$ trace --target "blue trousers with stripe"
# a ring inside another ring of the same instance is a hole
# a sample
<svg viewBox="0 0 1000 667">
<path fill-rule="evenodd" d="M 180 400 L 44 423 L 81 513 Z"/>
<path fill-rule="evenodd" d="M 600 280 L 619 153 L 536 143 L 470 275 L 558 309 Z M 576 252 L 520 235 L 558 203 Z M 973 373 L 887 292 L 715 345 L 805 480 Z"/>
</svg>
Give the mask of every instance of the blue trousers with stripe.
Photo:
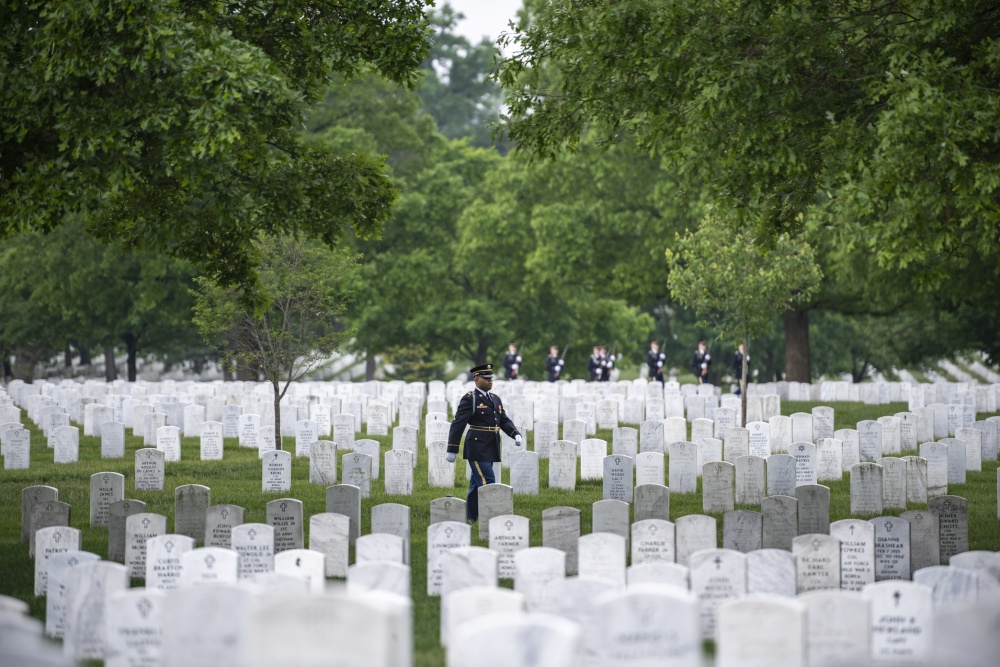
<svg viewBox="0 0 1000 667">
<path fill-rule="evenodd" d="M 467 519 L 474 522 L 478 520 L 478 489 L 483 485 L 495 483 L 494 471 L 492 462 L 484 461 L 469 461 L 471 468 L 471 477 L 466 507 L 467 511 Z"/>
</svg>

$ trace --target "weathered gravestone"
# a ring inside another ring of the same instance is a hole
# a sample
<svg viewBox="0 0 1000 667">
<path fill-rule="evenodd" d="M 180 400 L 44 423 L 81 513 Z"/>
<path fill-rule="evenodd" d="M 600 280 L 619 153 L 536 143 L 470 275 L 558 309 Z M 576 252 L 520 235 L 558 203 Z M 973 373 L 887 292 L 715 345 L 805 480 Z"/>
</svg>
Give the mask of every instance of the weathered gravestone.
<svg viewBox="0 0 1000 667">
<path fill-rule="evenodd" d="M 48 561 L 47 576 L 46 609 L 45 634 L 51 637 L 64 638 L 70 572 L 81 565 L 100 561 L 100 557 L 92 553 L 74 550 L 65 552 L 53 554 Z"/>
<path fill-rule="evenodd" d="M 90 476 L 90 526 L 108 526 L 108 511 L 111 504 L 124 498 L 124 475 L 112 472 L 99 472 Z"/>
<path fill-rule="evenodd" d="M 327 512 L 311 515 L 309 522 L 309 549 L 321 553 L 324 557 L 324 571 L 326 577 L 334 577 L 345 578 L 348 573 L 350 538 L 350 518 L 344 515 Z"/>
<path fill-rule="evenodd" d="M 223 460 L 223 444 L 224 440 L 223 429 L 223 423 L 215 421 L 207 421 L 200 424 L 200 459 L 204 461 L 207 460 Z"/>
<path fill-rule="evenodd" d="M 274 541 L 275 531 L 273 527 L 267 524 L 247 523 L 233 527 L 231 541 L 232 548 L 238 555 L 238 569 L 237 574 L 239 579 L 254 580 L 258 575 L 274 571 L 275 545 Z"/>
<path fill-rule="evenodd" d="M 130 667 L 136 665 L 161 664 L 163 609 L 166 594 L 162 591 L 147 589 L 135 589 L 116 592 L 108 598 L 105 621 L 106 632 L 105 667 Z"/>
<path fill-rule="evenodd" d="M 806 617 L 806 607 L 797 599 L 769 598 L 749 598 L 730 602 L 720 607 L 718 620 L 716 661 L 717 667 L 742 667 L 750 665 L 779 664 L 784 665 L 805 665 L 806 649 L 805 639 Z"/>
<path fill-rule="evenodd" d="M 735 463 L 735 485 L 736 491 L 735 500 L 736 504 L 759 505 L 766 494 L 765 485 L 765 470 L 766 464 L 765 459 L 755 456 L 738 457 Z"/>
<path fill-rule="evenodd" d="M 835 665 L 866 664 L 869 658 L 869 615 L 868 602 L 855 592 L 833 590 L 820 590 L 803 594 L 798 598 L 807 608 L 807 625 L 806 640 L 808 655 L 808 664 L 814 667 L 831 667 Z"/>
<path fill-rule="evenodd" d="M 238 580 L 240 554 L 234 550 L 211 547 L 195 548 L 181 556 L 181 566 L 180 589 L 215 584 L 235 584 Z"/>
<path fill-rule="evenodd" d="M 798 529 L 800 535 L 814 533 L 829 534 L 830 516 L 830 488 L 820 485 L 807 485 L 796 487 L 795 496 L 798 501 Z"/>
<path fill-rule="evenodd" d="M 633 495 L 633 473 L 634 461 L 631 457 L 622 455 L 613 455 L 603 458 L 603 499 L 612 499 L 630 503 Z"/>
<path fill-rule="evenodd" d="M 430 523 L 432 524 L 444 521 L 466 522 L 466 501 L 449 495 L 445 497 L 435 499 L 430 502 Z"/>
<path fill-rule="evenodd" d="M 898 517 L 878 517 L 870 521 L 875 529 L 875 581 L 891 580 L 909 580 L 911 576 L 910 557 L 910 528 L 908 523 L 905 519 Z"/>
<path fill-rule="evenodd" d="M 578 543 L 581 533 L 580 510 L 570 507 L 551 507 L 542 511 L 542 521 L 543 546 L 560 550 L 566 554 L 566 575 L 575 575 L 578 571 Z"/>
<path fill-rule="evenodd" d="M 274 553 L 277 554 L 286 550 L 303 548 L 303 505 L 300 500 L 289 498 L 283 498 L 268 502 L 266 506 L 266 523 L 274 529 Z"/>
<path fill-rule="evenodd" d="M 841 571 L 840 542 L 837 538 L 824 534 L 805 534 L 794 538 L 792 551 L 797 561 L 797 589 L 799 593 L 816 590 L 829 589 L 839 589 L 841 580 Z"/>
<path fill-rule="evenodd" d="M 105 656 L 105 615 L 109 596 L 129 588 L 128 569 L 123 565 L 102 561 L 83 562 L 70 570 L 66 578 L 64 655 L 73 660 L 103 660 Z"/>
<path fill-rule="evenodd" d="M 715 518 L 702 515 L 686 515 L 676 518 L 675 527 L 676 562 L 681 565 L 689 566 L 692 554 L 707 549 L 716 549 L 718 545 L 717 540 L 717 524 Z"/>
<path fill-rule="evenodd" d="M 690 574 L 691 590 L 699 599 L 701 636 L 704 639 L 715 639 L 718 609 L 725 602 L 742 597 L 747 593 L 747 578 L 746 555 L 735 551 L 724 549 L 705 549 L 692 554 L 690 561 Z"/>
<path fill-rule="evenodd" d="M 125 454 L 125 426 L 122 422 L 112 421 L 101 425 L 100 435 L 101 437 L 101 452 L 102 458 L 123 458 Z"/>
<path fill-rule="evenodd" d="M 693 443 L 677 441 L 669 444 L 668 479 L 668 485 L 673 493 L 694 493 L 697 488 L 697 482 L 698 472 L 696 468 L 697 462 L 697 448 Z"/>
<path fill-rule="evenodd" d="M 831 523 L 830 534 L 840 541 L 841 555 L 841 575 L 840 588 L 844 590 L 860 591 L 867 585 L 875 581 L 875 526 L 871 522 L 855 519 L 846 519 Z"/>
<path fill-rule="evenodd" d="M 883 470 L 881 465 L 869 462 L 855 464 L 851 469 L 850 497 L 852 514 L 865 515 L 877 515 L 882 513 L 883 507 Z"/>
<path fill-rule="evenodd" d="M 746 510 L 727 511 L 723 518 L 723 548 L 746 553 L 762 548 L 762 515 L 757 512 Z"/>
<path fill-rule="evenodd" d="M 65 526 L 50 526 L 36 530 L 35 537 L 34 568 L 34 595 L 39 596 L 46 595 L 48 587 L 48 570 L 51 559 L 58 554 L 73 551 L 79 551 L 81 544 L 81 530 Z"/>
<path fill-rule="evenodd" d="M 500 579 L 515 579 L 515 566 L 514 557 L 517 552 L 528 548 L 530 535 L 529 520 L 525 517 L 514 515 L 503 515 L 490 518 L 489 539 L 490 549 L 498 554 L 498 571 Z"/>
<path fill-rule="evenodd" d="M 231 548 L 231 541 L 232 531 L 234 527 L 244 522 L 244 508 L 233 504 L 209 506 L 206 511 L 206 521 L 204 545 L 225 548 Z"/>
<path fill-rule="evenodd" d="M 211 503 L 211 490 L 207 486 L 195 484 L 189 484 L 176 487 L 175 491 L 174 526 L 174 532 L 191 537 L 199 544 L 204 540 L 207 510 Z"/>
<path fill-rule="evenodd" d="M 385 452 L 385 491 L 387 495 L 412 495 L 413 489 L 413 456 L 411 452 L 399 448 Z M 319 443 L 313 443 L 313 448 Z"/>
<path fill-rule="evenodd" d="M 925 586 L 905 581 L 885 581 L 871 584 L 862 591 L 862 596 L 870 604 L 870 658 L 877 662 L 923 663 L 930 657 L 933 645 L 933 629 L 934 615 L 932 590 Z"/>
<path fill-rule="evenodd" d="M 292 456 L 290 452 L 282 450 L 273 450 L 261 458 L 262 474 L 262 493 L 283 493 L 291 490 Z"/>
<path fill-rule="evenodd" d="M 501 484 L 488 484 L 478 488 L 479 517 L 478 517 L 479 539 L 489 540 L 489 520 L 496 516 L 514 514 L 513 495 L 513 490 L 510 486 Z"/>
<path fill-rule="evenodd" d="M 146 561 L 145 584 L 147 589 L 164 591 L 173 590 L 179 587 L 181 570 L 180 559 L 183 554 L 195 548 L 194 541 L 190 537 L 174 534 L 165 534 L 152 537 L 146 541 Z"/>
<path fill-rule="evenodd" d="M 109 508 L 108 553 L 108 560 L 120 562 L 124 562 L 126 543 L 126 522 L 129 517 L 146 511 L 146 502 L 129 499 L 124 499 L 111 504 Z"/>
<path fill-rule="evenodd" d="M 342 478 L 342 484 L 351 485 L 360 489 L 362 499 L 371 497 L 372 457 L 368 454 L 357 452 L 353 452 L 343 455 L 341 464 Z"/>
<path fill-rule="evenodd" d="M 163 490 L 165 477 L 165 458 L 163 452 L 153 448 L 143 448 L 136 451 L 135 456 L 134 481 L 136 490 Z"/>
<path fill-rule="evenodd" d="M 911 574 L 922 568 L 941 565 L 940 521 L 936 513 L 928 510 L 912 510 L 900 514 L 900 518 L 906 520 L 910 527 L 910 560 Z"/>
<path fill-rule="evenodd" d="M 702 482 L 703 508 L 704 513 L 720 513 L 734 510 L 734 500 L 735 466 L 729 462 L 711 462 L 702 469 L 703 484 Z"/>
<path fill-rule="evenodd" d="M 620 535 L 602 532 L 581 536 L 579 540 L 578 564 L 580 576 L 603 580 L 618 586 L 624 586 L 626 582 L 625 574 L 626 562 L 626 540 Z"/>
<path fill-rule="evenodd" d="M 448 551 L 471 546 L 471 527 L 463 521 L 442 521 L 429 525 L 427 532 L 427 595 L 432 596 L 440 596 L 442 587 L 443 572 L 439 558 Z"/>
<path fill-rule="evenodd" d="M 309 451 L 309 483 L 327 486 L 336 484 L 337 478 L 337 450 L 335 442 L 321 440 L 311 443 Z"/>
<path fill-rule="evenodd" d="M 948 477 L 949 467 L 948 446 L 942 443 L 928 442 L 920 445 L 920 457 L 927 461 L 927 494 L 929 499 L 941 496 L 947 495 L 949 481 Z"/>
<path fill-rule="evenodd" d="M 646 519 L 656 519 L 669 520 L 669 509 L 670 493 L 669 488 L 660 484 L 643 484 L 635 488 L 634 503 L 635 521 L 640 521 Z"/>
<path fill-rule="evenodd" d="M 796 573 L 796 558 L 789 550 L 764 548 L 753 551 L 747 553 L 747 593 L 752 594 L 779 595 L 786 597 L 795 597 L 797 588 Z"/>
<path fill-rule="evenodd" d="M 796 498 L 784 495 L 771 495 L 762 499 L 761 503 L 762 525 L 762 546 L 766 549 L 781 549 L 791 551 L 793 541 L 798 533 L 798 502 Z"/>
<path fill-rule="evenodd" d="M 794 496 L 796 487 L 796 472 L 797 462 L 794 456 L 787 454 L 772 454 L 767 459 L 767 495 L 772 496 L 780 495 L 789 496 Z"/>
<path fill-rule="evenodd" d="M 125 565 L 129 568 L 130 578 L 144 578 L 146 573 L 146 564 L 148 549 L 148 541 L 155 537 L 167 534 L 167 517 L 159 514 L 144 512 L 127 517 L 125 523 L 125 552 L 124 557 Z"/>
<path fill-rule="evenodd" d="M 966 498 L 946 495 L 931 499 L 928 504 L 929 510 L 936 513 L 939 517 L 940 543 L 940 560 L 943 565 L 949 564 L 950 556 L 968 551 L 969 542 L 968 513 Z"/>
</svg>

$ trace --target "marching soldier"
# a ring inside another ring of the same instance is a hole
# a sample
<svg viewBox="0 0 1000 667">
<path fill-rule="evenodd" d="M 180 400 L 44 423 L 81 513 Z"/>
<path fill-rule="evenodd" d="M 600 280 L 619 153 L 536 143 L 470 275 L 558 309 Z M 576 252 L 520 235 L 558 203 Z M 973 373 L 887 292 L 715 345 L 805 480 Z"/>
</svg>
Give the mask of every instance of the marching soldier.
<svg viewBox="0 0 1000 667">
<path fill-rule="evenodd" d="M 516 448 L 522 447 L 522 437 L 505 411 L 500 398 L 491 392 L 494 377 L 492 363 L 471 368 L 475 389 L 469 392 L 460 400 L 449 434 L 446 459 L 450 463 L 456 460 L 463 433 L 468 425 L 468 432 L 465 438 L 463 458 L 469 461 L 472 471 L 467 501 L 467 519 L 471 522 L 478 521 L 478 489 L 484 485 L 495 483 L 493 463 L 501 460 L 500 430 L 514 439 Z"/>
<path fill-rule="evenodd" d="M 602 370 L 600 381 L 605 382 L 610 382 L 612 373 L 616 359 L 613 349 L 611 355 L 608 355 L 606 346 L 601 346 Z"/>
<path fill-rule="evenodd" d="M 592 354 L 588 359 L 587 366 L 590 381 L 600 381 L 603 370 L 603 361 L 600 352 L 600 346 L 594 346 Z"/>
<path fill-rule="evenodd" d="M 705 384 L 708 380 L 708 372 L 711 361 L 710 354 L 707 353 L 705 341 L 698 341 L 698 348 L 695 352 L 692 361 L 692 368 L 698 380 L 698 384 Z"/>
<path fill-rule="evenodd" d="M 518 379 L 519 369 L 522 359 L 514 343 L 509 344 L 508 352 L 504 355 L 502 363 L 505 370 L 505 380 L 511 380 Z"/>
<path fill-rule="evenodd" d="M 550 354 L 546 359 L 545 366 L 547 373 L 547 380 L 550 382 L 555 382 L 560 379 L 561 371 L 565 361 L 558 354 L 559 350 L 558 346 L 550 346 Z"/>
<path fill-rule="evenodd" d="M 650 349 L 647 355 L 646 363 L 649 369 L 649 377 L 664 384 L 663 369 L 665 361 L 665 354 L 659 351 L 659 345 L 657 341 L 650 342 Z"/>
</svg>

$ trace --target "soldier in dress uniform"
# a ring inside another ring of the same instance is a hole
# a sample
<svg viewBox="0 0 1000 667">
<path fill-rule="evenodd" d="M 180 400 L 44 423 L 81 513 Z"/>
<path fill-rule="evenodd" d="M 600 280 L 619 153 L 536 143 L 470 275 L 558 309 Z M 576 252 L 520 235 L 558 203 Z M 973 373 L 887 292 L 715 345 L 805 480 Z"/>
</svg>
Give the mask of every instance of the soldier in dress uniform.
<svg viewBox="0 0 1000 667">
<path fill-rule="evenodd" d="M 692 369 L 697 378 L 699 384 L 705 384 L 708 380 L 708 373 L 711 362 L 711 356 L 707 353 L 705 341 L 698 341 L 698 348 L 695 352 L 692 361 Z"/>
<path fill-rule="evenodd" d="M 603 382 L 610 382 L 612 373 L 616 359 L 616 355 L 614 353 L 608 354 L 606 346 L 601 346 L 602 368 L 602 373 L 600 379 Z"/>
<path fill-rule="evenodd" d="M 500 398 L 491 392 L 494 377 L 492 363 L 472 368 L 470 372 L 475 382 L 475 389 L 467 393 L 460 401 L 450 428 L 446 457 L 448 462 L 455 462 L 463 433 L 468 425 L 462 457 L 469 461 L 472 471 L 466 507 L 468 520 L 474 522 L 478 520 L 478 488 L 496 482 L 492 463 L 501 461 L 501 449 L 500 430 L 515 440 L 515 447 L 522 447 L 522 437 L 504 409 Z"/>
<path fill-rule="evenodd" d="M 509 344 L 508 352 L 504 356 L 502 361 L 505 371 L 505 380 L 513 380 L 517 378 L 519 374 L 519 367 L 522 360 L 521 356 L 518 352 L 515 343 Z"/>
<path fill-rule="evenodd" d="M 564 364 L 564 360 L 558 354 L 559 351 L 558 346 L 550 346 L 550 355 L 546 358 L 545 365 L 547 373 L 547 380 L 550 382 L 555 382 L 560 379 L 561 371 Z"/>
<path fill-rule="evenodd" d="M 603 373 L 603 360 L 600 351 L 600 346 L 594 346 L 593 348 L 592 355 L 588 358 L 587 365 L 590 381 L 600 381 Z"/>
<path fill-rule="evenodd" d="M 649 369 L 649 377 L 654 380 L 664 384 L 663 369 L 665 361 L 665 354 L 659 350 L 659 345 L 657 341 L 650 342 L 650 349 L 647 355 L 646 363 Z"/>
</svg>

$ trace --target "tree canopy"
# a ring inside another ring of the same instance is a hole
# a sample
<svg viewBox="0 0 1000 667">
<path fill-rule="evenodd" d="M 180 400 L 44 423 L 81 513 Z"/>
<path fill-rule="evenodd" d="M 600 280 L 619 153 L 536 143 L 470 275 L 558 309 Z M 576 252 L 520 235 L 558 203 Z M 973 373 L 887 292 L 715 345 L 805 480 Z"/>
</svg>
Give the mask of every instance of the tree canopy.
<svg viewBox="0 0 1000 667">
<path fill-rule="evenodd" d="M 412 86 L 429 46 L 424 0 L 343 0 L 334 4 L 300 0 L 231 3 L 104 0 L 84 2 L 35 0 L 0 4 L 0 236 L 27 230 L 52 230 L 70 213 L 83 216 L 88 234 L 132 248 L 154 248 L 197 262 L 211 275 L 227 284 L 253 282 L 257 234 L 299 232 L 333 245 L 347 228 L 365 238 L 379 233 L 396 194 L 378 157 L 303 142 L 299 133 L 305 105 L 317 99 L 333 75 L 353 77 L 372 71 L 392 82 Z"/>
</svg>

